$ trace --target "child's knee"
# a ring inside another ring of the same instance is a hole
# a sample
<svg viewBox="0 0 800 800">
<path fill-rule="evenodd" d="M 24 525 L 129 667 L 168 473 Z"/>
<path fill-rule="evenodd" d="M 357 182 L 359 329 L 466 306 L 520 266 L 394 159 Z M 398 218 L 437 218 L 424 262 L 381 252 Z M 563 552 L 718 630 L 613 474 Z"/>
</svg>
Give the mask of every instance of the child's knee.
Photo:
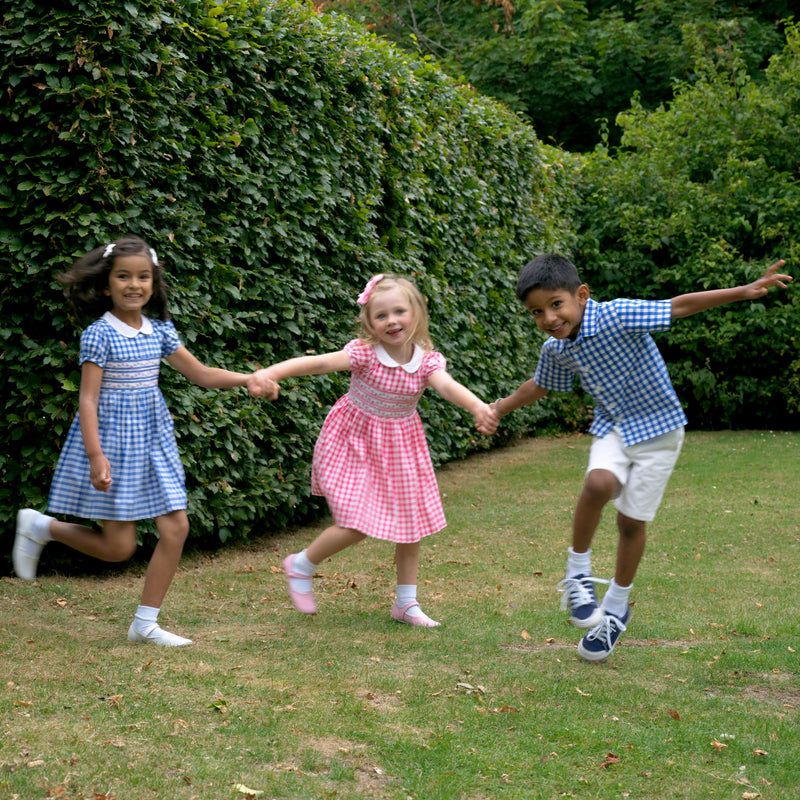
<svg viewBox="0 0 800 800">
<path fill-rule="evenodd" d="M 129 560 L 135 553 L 137 549 L 137 544 L 135 528 L 129 530 L 120 531 L 111 536 L 105 536 L 106 552 L 104 559 L 110 562 L 120 562 Z"/>
<path fill-rule="evenodd" d="M 586 477 L 583 490 L 587 498 L 595 502 L 600 502 L 605 503 L 615 496 L 619 489 L 619 484 L 617 479 L 613 472 L 603 469 L 594 469 L 589 472 Z"/>
<path fill-rule="evenodd" d="M 172 545 L 183 546 L 188 536 L 189 530 L 189 521 L 187 515 L 182 511 L 160 517 L 157 521 L 157 526 L 159 534 L 159 538 Z"/>
</svg>

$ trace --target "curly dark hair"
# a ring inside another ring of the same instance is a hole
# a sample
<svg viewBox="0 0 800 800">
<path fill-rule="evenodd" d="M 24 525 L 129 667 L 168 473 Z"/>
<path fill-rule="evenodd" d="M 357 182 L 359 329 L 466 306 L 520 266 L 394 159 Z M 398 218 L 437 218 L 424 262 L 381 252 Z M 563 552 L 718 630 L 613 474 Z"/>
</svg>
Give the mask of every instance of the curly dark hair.
<svg viewBox="0 0 800 800">
<path fill-rule="evenodd" d="M 153 267 L 153 294 L 142 311 L 148 316 L 163 320 L 171 319 L 168 310 L 167 289 L 163 269 L 157 261 L 154 250 L 140 237 L 133 235 L 127 235 L 121 238 L 97 247 L 76 261 L 68 271 L 58 276 L 57 280 L 64 286 L 64 295 L 69 301 L 74 314 L 81 322 L 91 319 L 96 319 L 112 308 L 111 298 L 106 292 L 109 283 L 108 278 L 117 256 L 143 255 L 150 259 Z M 106 255 L 112 243 L 114 248 Z"/>
</svg>

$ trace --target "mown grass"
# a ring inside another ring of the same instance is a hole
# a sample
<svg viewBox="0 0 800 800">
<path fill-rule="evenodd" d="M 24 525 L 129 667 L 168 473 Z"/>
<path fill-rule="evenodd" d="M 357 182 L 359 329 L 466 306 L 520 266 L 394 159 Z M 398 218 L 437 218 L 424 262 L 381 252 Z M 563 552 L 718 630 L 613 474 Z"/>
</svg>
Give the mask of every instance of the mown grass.
<svg viewBox="0 0 800 800">
<path fill-rule="evenodd" d="M 438 473 L 450 525 L 423 545 L 420 594 L 425 610 L 444 624 L 439 630 L 418 630 L 389 620 L 395 580 L 391 545 L 367 541 L 326 563 L 316 584 L 321 613 L 311 618 L 298 615 L 288 603 L 280 564 L 286 553 L 307 544 L 321 527 L 266 534 L 243 547 L 185 557 L 162 616 L 169 628 L 196 639 L 192 648 L 169 650 L 127 644 L 124 635 L 141 587 L 142 564 L 96 576 L 48 574 L 31 584 L 7 577 L 0 584 L 0 648 L 3 670 L 0 796 L 25 800 L 53 797 L 76 799 L 378 798 L 385 800 L 588 798 L 797 798 L 800 769 L 800 642 L 797 601 L 800 554 L 800 433 L 691 433 L 687 440 L 637 575 L 632 623 L 612 658 L 600 664 L 585 664 L 574 652 L 580 634 L 566 622 L 554 587 L 562 576 L 572 513 L 585 466 L 590 439 L 580 436 L 535 440 L 449 466 Z M 596 573 L 610 578 L 615 552 L 614 511 L 609 509 L 594 544 Z"/>
</svg>

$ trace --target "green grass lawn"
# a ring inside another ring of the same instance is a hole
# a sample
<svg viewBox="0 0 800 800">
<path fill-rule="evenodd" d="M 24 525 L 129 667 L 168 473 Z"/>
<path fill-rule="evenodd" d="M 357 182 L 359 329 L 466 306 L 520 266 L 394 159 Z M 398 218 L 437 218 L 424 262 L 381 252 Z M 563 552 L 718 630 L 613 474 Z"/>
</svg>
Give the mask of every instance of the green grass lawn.
<svg viewBox="0 0 800 800">
<path fill-rule="evenodd" d="M 0 798 L 88 800 L 287 798 L 469 799 L 606 798 L 766 798 L 800 798 L 800 629 L 798 603 L 800 560 L 800 434 L 763 432 L 690 433 L 657 518 L 633 590 L 632 622 L 610 660 L 589 665 L 574 653 L 581 633 L 567 623 L 555 585 L 563 577 L 572 513 L 583 478 L 590 439 L 584 436 L 534 439 L 449 466 L 438 472 L 449 526 L 423 544 L 419 595 L 425 610 L 444 624 L 430 631 L 397 624 L 388 617 L 395 583 L 391 544 L 367 541 L 324 564 L 315 585 L 321 611 L 314 617 L 301 617 L 289 604 L 280 563 L 285 555 L 308 544 L 322 526 L 268 533 L 245 546 L 185 557 L 162 614 L 164 626 L 195 639 L 194 647 L 175 650 L 128 644 L 124 637 L 141 589 L 142 564 L 93 576 L 48 573 L 32 584 L 5 577 L 0 584 L 0 655 L 3 671 Z M 611 578 L 616 544 L 613 509 L 609 507 L 594 543 L 595 573 Z"/>
</svg>

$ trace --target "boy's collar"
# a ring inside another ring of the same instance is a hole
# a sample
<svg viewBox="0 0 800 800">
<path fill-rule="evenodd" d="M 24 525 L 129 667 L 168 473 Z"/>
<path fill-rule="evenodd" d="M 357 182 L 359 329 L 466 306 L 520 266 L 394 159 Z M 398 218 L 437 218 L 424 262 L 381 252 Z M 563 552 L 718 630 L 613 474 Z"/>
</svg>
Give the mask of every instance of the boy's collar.
<svg viewBox="0 0 800 800">
<path fill-rule="evenodd" d="M 588 298 L 585 304 L 577 336 L 571 341 L 576 341 L 583 336 L 591 336 L 597 333 L 596 314 L 597 302 L 590 298 Z"/>
</svg>

